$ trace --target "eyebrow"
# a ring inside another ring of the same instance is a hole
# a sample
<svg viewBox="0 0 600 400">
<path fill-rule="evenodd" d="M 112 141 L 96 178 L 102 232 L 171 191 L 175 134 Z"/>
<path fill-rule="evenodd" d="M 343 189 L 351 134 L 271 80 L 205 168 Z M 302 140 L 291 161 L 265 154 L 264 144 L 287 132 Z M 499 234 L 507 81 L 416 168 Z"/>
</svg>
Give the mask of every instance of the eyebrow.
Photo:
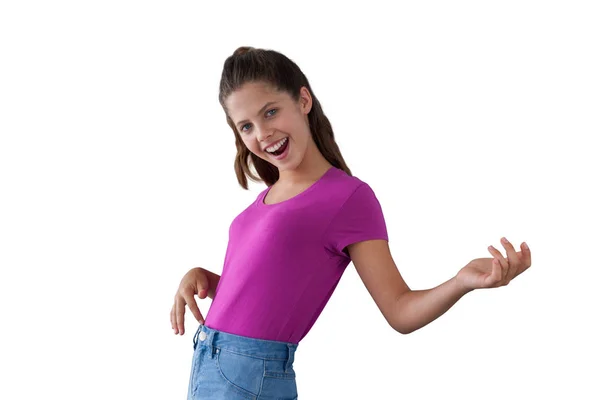
<svg viewBox="0 0 600 400">
<path fill-rule="evenodd" d="M 276 103 L 278 101 L 272 101 L 268 102 L 260 109 L 256 115 L 257 116 L 264 112 L 267 107 L 271 105 Z M 241 124 L 249 121 L 247 120 L 241 120 L 243 121 L 239 121 L 236 125 L 238 128 L 239 130 Z"/>
</svg>

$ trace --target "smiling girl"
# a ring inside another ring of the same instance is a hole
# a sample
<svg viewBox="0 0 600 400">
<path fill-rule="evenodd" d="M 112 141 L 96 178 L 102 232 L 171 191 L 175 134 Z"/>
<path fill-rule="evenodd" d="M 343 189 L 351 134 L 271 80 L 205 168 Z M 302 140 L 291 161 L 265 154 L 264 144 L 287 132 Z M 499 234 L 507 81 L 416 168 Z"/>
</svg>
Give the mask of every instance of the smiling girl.
<svg viewBox="0 0 600 400">
<path fill-rule="evenodd" d="M 330 298 L 348 264 L 352 262 L 385 319 L 395 331 L 406 334 L 423 327 L 443 314 L 463 296 L 474 289 L 504 286 L 531 265 L 531 252 L 523 242 L 518 253 L 508 241 L 502 241 L 507 258 L 491 245 L 488 249 L 494 257 L 474 259 L 460 270 L 456 276 L 434 288 L 426 290 L 411 290 L 401 276 L 391 256 L 383 210 L 374 192 L 367 183 L 352 175 L 340 152 L 331 126 L 307 79 L 296 64 L 277 51 L 240 47 L 225 61 L 220 84 L 219 100 L 235 139 L 237 151 L 234 166 L 239 184 L 248 190 L 247 178 L 263 182 L 268 186 L 232 222 L 221 276 L 202 268 L 193 268 L 182 278 L 171 313 L 171 323 L 175 334 L 183 334 L 185 304 L 200 323 L 193 339 L 194 352 L 187 399 L 298 399 L 298 394 L 293 364 L 298 344 L 310 330 Z M 213 300 L 205 321 L 193 296 L 197 294 L 200 299 L 208 297 Z"/>
</svg>

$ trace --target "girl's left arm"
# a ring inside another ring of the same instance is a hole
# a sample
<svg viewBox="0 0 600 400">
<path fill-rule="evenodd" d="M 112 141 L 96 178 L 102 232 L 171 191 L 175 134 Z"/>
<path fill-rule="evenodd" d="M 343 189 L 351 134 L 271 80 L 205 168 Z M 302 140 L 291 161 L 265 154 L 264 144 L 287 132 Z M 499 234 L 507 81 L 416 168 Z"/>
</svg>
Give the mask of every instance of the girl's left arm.
<svg viewBox="0 0 600 400">
<path fill-rule="evenodd" d="M 393 260 L 386 240 L 371 240 L 354 243 L 348 246 L 348 252 L 359 275 L 387 321 L 398 332 L 408 334 L 428 324 L 446 312 L 465 294 L 475 289 L 505 286 L 515 277 L 531 266 L 531 252 L 525 243 L 521 243 L 522 252 L 516 252 L 511 244 L 503 238 L 502 243 L 507 252 L 506 258 L 491 245 L 488 249 L 495 258 L 481 258 L 473 260 L 460 270 L 456 276 L 434 288 L 425 290 L 411 290 L 401 276 Z"/>
</svg>

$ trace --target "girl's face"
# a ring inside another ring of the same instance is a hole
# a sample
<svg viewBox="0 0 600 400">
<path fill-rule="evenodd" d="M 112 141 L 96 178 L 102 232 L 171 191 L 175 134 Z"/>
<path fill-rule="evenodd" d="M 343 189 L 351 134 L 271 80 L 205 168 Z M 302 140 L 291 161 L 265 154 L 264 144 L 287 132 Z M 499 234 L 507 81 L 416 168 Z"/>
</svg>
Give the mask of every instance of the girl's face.
<svg viewBox="0 0 600 400">
<path fill-rule="evenodd" d="M 280 171 L 295 169 L 304 159 L 308 149 L 316 148 L 310 132 L 307 116 L 311 108 L 312 99 L 306 87 L 301 88 L 299 101 L 295 103 L 288 93 L 276 91 L 266 84 L 262 83 L 247 83 L 231 94 L 225 101 L 227 112 L 241 138 L 248 149 L 257 156 L 277 167 Z M 268 152 L 267 148 L 279 143 L 285 137 L 287 141 L 278 149 L 278 153 L 285 148 L 284 152 L 278 156 Z"/>
</svg>

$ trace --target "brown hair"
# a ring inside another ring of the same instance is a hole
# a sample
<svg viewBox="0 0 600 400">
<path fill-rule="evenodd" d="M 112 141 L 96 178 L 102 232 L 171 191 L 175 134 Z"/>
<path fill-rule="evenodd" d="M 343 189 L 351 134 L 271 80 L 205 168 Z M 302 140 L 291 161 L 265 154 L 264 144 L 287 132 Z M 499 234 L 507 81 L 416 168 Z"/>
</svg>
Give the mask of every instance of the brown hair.
<svg viewBox="0 0 600 400">
<path fill-rule="evenodd" d="M 225 101 L 231 93 L 237 90 L 246 83 L 263 82 L 270 85 L 279 91 L 285 91 L 297 102 L 301 87 L 306 86 L 312 98 L 312 107 L 308 115 L 309 125 L 312 137 L 319 151 L 329 163 L 351 175 L 350 171 L 345 162 L 335 141 L 333 130 L 329 121 L 325 115 L 318 100 L 314 94 L 306 77 L 297 65 L 286 56 L 273 50 L 261 49 L 250 47 L 239 47 L 234 53 L 225 60 L 219 88 L 219 101 L 226 114 L 226 119 L 228 124 L 234 132 L 237 151 L 234 166 L 238 181 L 244 189 L 248 189 L 247 177 L 256 182 L 264 181 L 269 186 L 273 185 L 279 178 L 278 168 L 266 161 L 258 157 L 245 146 L 233 122 L 227 113 Z M 259 176 L 258 178 L 249 168 L 253 165 Z"/>
</svg>

